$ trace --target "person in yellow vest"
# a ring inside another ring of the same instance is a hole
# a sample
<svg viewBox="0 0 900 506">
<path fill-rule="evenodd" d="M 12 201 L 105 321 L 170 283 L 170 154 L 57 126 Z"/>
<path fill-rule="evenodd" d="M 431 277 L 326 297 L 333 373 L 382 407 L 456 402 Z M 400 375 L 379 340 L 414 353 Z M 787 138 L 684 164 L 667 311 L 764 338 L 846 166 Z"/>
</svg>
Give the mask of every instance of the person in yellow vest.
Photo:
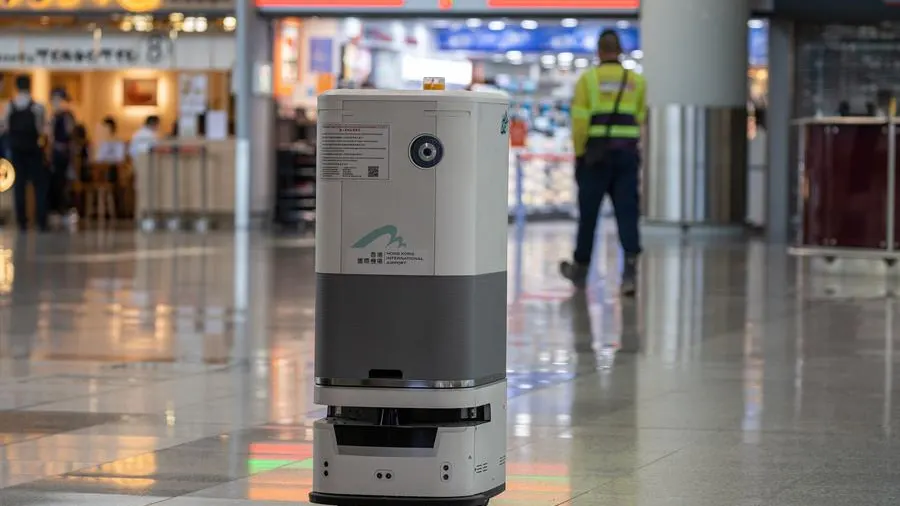
<svg viewBox="0 0 900 506">
<path fill-rule="evenodd" d="M 645 96 L 646 86 L 644 78 L 638 73 L 625 69 L 619 61 L 622 52 L 620 39 L 614 30 L 604 30 L 597 41 L 600 65 L 586 70 L 580 77 L 576 85 L 571 109 L 572 121 L 572 138 L 576 157 L 575 176 L 578 187 L 579 219 L 576 246 L 572 260 L 560 262 L 560 273 L 578 288 L 586 286 L 595 240 L 595 232 L 604 196 L 610 195 L 615 212 L 620 242 L 625 255 L 621 288 L 623 296 L 634 296 L 637 287 L 638 259 L 641 249 L 639 230 L 639 174 L 640 160 L 639 143 L 646 114 Z"/>
</svg>

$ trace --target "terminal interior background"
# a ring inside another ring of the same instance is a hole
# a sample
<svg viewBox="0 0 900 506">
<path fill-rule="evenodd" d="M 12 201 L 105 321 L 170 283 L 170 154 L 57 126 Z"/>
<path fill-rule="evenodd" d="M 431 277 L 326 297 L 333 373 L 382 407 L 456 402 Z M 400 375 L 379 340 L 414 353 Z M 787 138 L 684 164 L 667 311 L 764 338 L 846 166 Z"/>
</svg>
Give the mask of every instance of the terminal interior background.
<svg viewBox="0 0 900 506">
<path fill-rule="evenodd" d="M 525 222 L 512 224 L 509 234 L 509 491 L 491 504 L 524 505 L 894 505 L 900 495 L 898 470 L 895 278 L 859 271 L 824 273 L 758 237 L 684 237 L 669 230 L 647 230 L 639 299 L 628 302 L 615 293 L 620 258 L 611 222 L 598 237 L 601 255 L 587 295 L 578 296 L 555 275 L 555 263 L 571 253 L 575 209 L 565 110 L 574 78 L 592 60 L 593 38 L 602 27 L 616 27 L 627 45 L 626 66 L 642 71 L 641 21 L 628 17 L 588 20 L 501 16 L 457 19 L 281 18 L 271 22 L 272 73 L 257 86 L 273 96 L 275 184 L 261 206 L 280 230 L 315 221 L 314 188 L 303 167 L 281 166 L 279 153 L 308 154 L 317 94 L 332 87 L 419 88 L 423 76 L 442 74 L 451 88 L 466 88 L 474 80 L 488 80 L 510 93 L 515 113 L 530 125 L 526 157 L 510 156 L 510 216 L 524 208 Z M 78 233 L 44 236 L 0 232 L 0 505 L 213 506 L 303 504 L 312 482 L 311 423 L 323 413 L 312 401 L 314 312 L 313 239 L 309 233 L 254 233 L 235 240 L 230 231 L 135 233 L 131 216 L 116 225 L 87 222 Z M 69 90 L 77 117 L 94 133 L 103 116 L 114 116 L 126 140 L 149 114 L 157 114 L 177 142 L 196 143 L 201 116 L 217 110 L 232 118 L 233 15 L 185 12 L 97 17 L 38 15 L 0 20 L 0 72 L 29 72 L 41 101 L 58 85 Z M 789 118 L 876 115 L 879 92 L 896 86 L 897 24 L 818 19 L 793 25 L 792 101 Z M 748 117 L 747 225 L 765 226 L 769 84 L 770 19 L 748 20 Z M 17 52 L 89 48 L 100 38 L 112 47 L 145 49 L 146 36 L 162 33 L 171 45 L 164 61 L 86 65 L 51 60 L 39 68 L 15 63 Z M 216 168 L 233 180 L 233 125 L 226 124 L 215 153 Z M 204 75 L 202 107 L 185 109 L 182 80 Z M 799 192 L 793 157 L 790 204 Z M 217 212 L 231 212 L 232 189 Z M 10 207 L 10 195 L 3 194 L 0 208 Z"/>
</svg>

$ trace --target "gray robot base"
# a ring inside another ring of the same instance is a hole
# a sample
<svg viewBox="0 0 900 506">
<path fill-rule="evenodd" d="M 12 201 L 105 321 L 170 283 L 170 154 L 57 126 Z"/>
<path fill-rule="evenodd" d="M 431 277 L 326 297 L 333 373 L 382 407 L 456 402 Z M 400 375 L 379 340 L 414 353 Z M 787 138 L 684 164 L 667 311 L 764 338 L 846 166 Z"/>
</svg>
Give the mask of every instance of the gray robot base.
<svg viewBox="0 0 900 506">
<path fill-rule="evenodd" d="M 404 505 L 415 506 L 487 506 L 491 498 L 501 494 L 505 491 L 505 484 L 488 491 L 471 496 L 446 498 L 422 497 L 386 497 L 330 494 L 311 492 L 309 498 L 311 503 L 332 506 L 400 506 Z"/>
</svg>

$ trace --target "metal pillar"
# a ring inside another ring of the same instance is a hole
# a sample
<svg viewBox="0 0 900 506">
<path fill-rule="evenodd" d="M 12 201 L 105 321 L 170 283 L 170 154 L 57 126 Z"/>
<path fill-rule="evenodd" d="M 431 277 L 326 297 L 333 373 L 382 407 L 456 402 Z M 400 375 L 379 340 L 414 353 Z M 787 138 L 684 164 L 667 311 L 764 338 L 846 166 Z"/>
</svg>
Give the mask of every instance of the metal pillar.
<svg viewBox="0 0 900 506">
<path fill-rule="evenodd" d="M 742 226 L 746 217 L 747 144 L 746 121 L 749 0 L 642 0 L 641 19 L 644 76 L 648 79 L 649 135 L 645 143 L 644 170 L 644 210 L 647 221 L 688 227 L 693 225 Z"/>
<path fill-rule="evenodd" d="M 235 107 L 236 115 L 235 122 L 236 136 L 234 225 L 237 230 L 246 230 L 250 223 L 251 168 L 252 105 L 253 65 L 252 58 L 253 40 L 251 30 L 256 13 L 253 0 L 236 0 L 236 54 L 234 71 L 232 76 L 235 95 Z"/>
<path fill-rule="evenodd" d="M 791 123 L 793 110 L 792 92 L 793 88 L 793 21 L 773 19 L 770 23 L 769 48 L 769 83 L 767 117 L 768 167 L 766 181 L 766 238 L 769 243 L 786 244 L 792 239 L 792 215 L 800 209 L 791 210 L 791 189 L 794 185 L 794 171 L 791 167 L 791 139 L 796 132 Z"/>
</svg>

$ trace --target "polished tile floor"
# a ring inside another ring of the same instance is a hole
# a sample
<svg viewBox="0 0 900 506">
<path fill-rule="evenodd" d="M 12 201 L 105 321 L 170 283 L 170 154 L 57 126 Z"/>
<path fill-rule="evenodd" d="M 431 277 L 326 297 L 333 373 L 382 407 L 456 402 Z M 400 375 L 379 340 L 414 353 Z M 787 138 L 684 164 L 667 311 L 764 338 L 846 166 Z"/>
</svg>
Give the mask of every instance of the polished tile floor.
<svg viewBox="0 0 900 506">
<path fill-rule="evenodd" d="M 536 225 L 510 233 L 509 349 L 510 407 L 508 449 L 509 491 L 492 503 L 499 506 L 602 505 L 779 506 L 900 505 L 900 396 L 894 379 L 897 301 L 885 295 L 885 283 L 874 278 L 822 277 L 794 264 L 779 248 L 745 241 L 648 235 L 639 300 L 621 301 L 615 291 L 618 256 L 613 241 L 605 237 L 589 294 L 577 297 L 555 274 L 555 263 L 571 249 L 572 224 Z M 310 239 L 263 236 L 138 234 L 123 231 L 62 236 L 21 236 L 0 232 L 0 505 L 193 506 L 269 505 L 304 502 L 311 484 L 311 422 L 322 413 L 312 402 L 313 318 L 313 251 Z"/>
</svg>

